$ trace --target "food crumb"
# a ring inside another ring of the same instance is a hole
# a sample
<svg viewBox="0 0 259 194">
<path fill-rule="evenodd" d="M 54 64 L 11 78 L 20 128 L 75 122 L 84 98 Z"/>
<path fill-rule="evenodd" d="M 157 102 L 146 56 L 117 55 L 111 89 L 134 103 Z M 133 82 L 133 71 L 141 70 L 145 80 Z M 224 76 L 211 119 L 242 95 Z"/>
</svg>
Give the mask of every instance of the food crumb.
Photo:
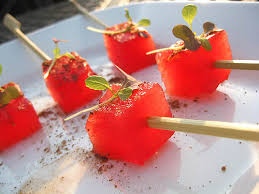
<svg viewBox="0 0 259 194">
<path fill-rule="evenodd" d="M 196 98 L 192 101 L 195 102 L 197 103 L 199 98 Z"/>
<path fill-rule="evenodd" d="M 117 185 L 114 185 L 115 188 L 117 188 Z"/>
<path fill-rule="evenodd" d="M 240 142 L 239 140 L 239 144 L 242 144 L 241 140 Z"/>
<path fill-rule="evenodd" d="M 204 110 L 204 112 L 208 112 L 208 110 Z"/>
<path fill-rule="evenodd" d="M 222 172 L 225 172 L 226 170 L 226 166 L 222 166 L 221 169 Z"/>
<path fill-rule="evenodd" d="M 84 115 L 80 118 L 84 120 L 86 117 L 86 115 Z"/>
<path fill-rule="evenodd" d="M 187 107 L 189 105 L 185 103 L 185 104 L 182 105 L 185 107 Z"/>
<path fill-rule="evenodd" d="M 3 162 L 0 162 L 0 166 L 4 165 L 3 164 Z"/>
<path fill-rule="evenodd" d="M 179 100 L 169 100 L 169 103 L 172 109 L 176 109 L 180 108 L 180 104 Z"/>
<path fill-rule="evenodd" d="M 109 179 L 109 182 L 113 181 L 113 179 Z"/>
<path fill-rule="evenodd" d="M 44 151 L 46 153 L 47 153 L 51 150 L 49 149 L 51 148 L 48 147 L 44 148 L 43 152 Z"/>
<path fill-rule="evenodd" d="M 59 147 L 58 147 L 55 153 L 59 155 L 62 154 L 62 153 Z"/>
</svg>

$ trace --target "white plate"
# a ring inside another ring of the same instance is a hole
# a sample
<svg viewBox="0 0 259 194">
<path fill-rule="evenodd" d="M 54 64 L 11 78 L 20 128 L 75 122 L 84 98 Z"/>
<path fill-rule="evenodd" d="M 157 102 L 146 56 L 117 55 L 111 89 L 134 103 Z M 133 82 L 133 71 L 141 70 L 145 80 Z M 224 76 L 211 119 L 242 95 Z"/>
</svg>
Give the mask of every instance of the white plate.
<svg viewBox="0 0 259 194">
<path fill-rule="evenodd" d="M 0 80 L 1 85 L 10 81 L 14 81 L 20 84 L 25 94 L 33 103 L 38 113 L 47 107 L 52 113 L 40 118 L 43 125 L 43 129 L 31 137 L 21 142 L 0 154 L 0 159 L 3 163 L 0 167 L 0 193 L 14 193 L 21 189 L 23 193 L 167 193 L 197 193 L 201 194 L 214 193 L 251 193 L 259 190 L 258 185 L 259 166 L 258 157 L 258 144 L 235 140 L 198 135 L 177 133 L 168 141 L 156 155 L 143 166 L 138 166 L 115 161 L 101 162 L 88 152 L 92 147 L 84 128 L 86 120 L 80 117 L 64 124 L 62 120 L 62 114 L 54 115 L 60 111 L 54 107 L 54 102 L 48 94 L 42 78 L 41 65 L 41 60 L 17 39 L 0 46 L 0 62 L 3 66 L 3 75 Z M 173 110 L 174 115 L 178 117 L 248 123 L 259 123 L 259 72 L 253 71 L 233 71 L 228 81 L 221 85 L 214 94 L 200 100 L 196 103 L 190 100 L 179 99 L 182 104 L 187 102 L 188 106 Z M 218 27 L 226 29 L 235 59 L 258 59 L 259 29 L 257 20 L 259 15 L 259 3 L 197 3 L 198 13 L 193 24 L 193 28 L 197 33 L 201 32 L 202 22 L 209 21 L 216 23 Z M 69 40 L 69 42 L 60 45 L 62 51 L 70 50 L 77 51 L 88 60 L 89 64 L 96 70 L 105 64 L 109 65 L 102 39 L 102 35 L 85 30 L 86 25 L 94 25 L 79 15 L 40 30 L 28 35 L 31 39 L 51 56 L 54 46 L 51 40 L 54 37 L 61 39 Z M 186 3 L 174 2 L 166 3 L 146 3 L 134 4 L 127 6 L 135 22 L 144 17 L 151 19 L 152 25 L 148 29 L 153 36 L 156 44 L 160 47 L 168 46 L 176 41 L 171 32 L 172 27 L 177 24 L 185 23 L 181 15 L 181 10 Z M 123 7 L 94 12 L 98 17 L 110 25 L 125 21 Z M 134 74 L 138 79 L 162 83 L 156 65 Z M 227 167 L 225 173 L 221 169 L 222 165 Z M 59 147 L 62 153 L 55 153 Z M 66 140 L 66 145 L 62 144 L 62 140 Z"/>
</svg>

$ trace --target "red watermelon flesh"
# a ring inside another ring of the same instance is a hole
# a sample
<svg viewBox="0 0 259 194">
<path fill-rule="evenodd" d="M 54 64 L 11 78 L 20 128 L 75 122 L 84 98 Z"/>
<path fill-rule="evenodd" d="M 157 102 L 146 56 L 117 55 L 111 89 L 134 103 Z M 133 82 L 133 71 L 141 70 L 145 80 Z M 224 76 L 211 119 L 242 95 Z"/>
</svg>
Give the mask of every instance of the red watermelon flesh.
<svg viewBox="0 0 259 194">
<path fill-rule="evenodd" d="M 57 59 L 49 75 L 45 80 L 45 82 L 51 95 L 65 113 L 69 113 L 85 105 L 100 95 L 102 91 L 98 91 L 90 89 L 85 86 L 85 81 L 89 76 L 96 75 L 92 70 L 88 64 L 86 60 L 81 57 L 75 52 L 70 53 L 75 57 L 74 59 L 68 56 L 63 56 Z M 43 72 L 46 73 L 49 67 L 52 62 L 52 60 L 43 63 Z"/>
<path fill-rule="evenodd" d="M 171 96 L 191 97 L 195 97 L 211 93 L 215 91 L 219 84 L 228 79 L 231 70 L 225 69 L 218 69 L 214 68 L 214 62 L 217 60 L 232 60 L 232 55 L 226 31 L 222 30 L 223 31 L 217 31 L 212 33 L 207 37 L 212 47 L 212 51 L 206 51 L 202 46 L 196 51 L 191 51 L 186 49 L 176 53 L 175 54 L 173 50 L 157 53 L 156 58 L 157 63 L 164 83 L 166 88 L 166 92 Z M 176 42 L 175 46 L 183 45 L 183 42 L 181 41 L 177 43 Z"/>
<path fill-rule="evenodd" d="M 17 98 L 12 100 L 9 104 L 0 107 L 0 134 L 1 132 L 0 139 L 0 151 L 1 151 L 7 148 L 21 140 L 29 136 L 41 128 L 41 124 L 40 123 L 36 112 L 35 111 L 31 102 L 22 95 L 21 96 Z M 18 85 L 17 85 L 13 83 L 10 83 L 2 87 L 5 88 L 10 85 L 14 86 L 20 90 Z"/>
<path fill-rule="evenodd" d="M 126 32 L 113 35 L 109 35 L 105 34 L 103 35 L 104 39 L 104 43 L 106 48 L 108 57 L 114 64 L 118 66 L 122 69 L 129 74 L 137 71 L 148 66 L 155 64 L 155 55 L 146 55 L 147 52 L 151 51 L 156 49 L 152 38 L 150 34 L 146 31 L 142 31 L 140 32 Z M 125 29 L 129 26 L 128 22 L 116 25 L 115 25 L 105 30 L 112 31 L 117 31 Z"/>
<path fill-rule="evenodd" d="M 94 152 L 102 156 L 138 164 L 143 165 L 145 161 L 149 159 L 152 155 L 156 153 L 161 146 L 174 134 L 174 131 L 169 131 L 149 128 L 146 121 L 149 116 L 157 116 L 172 117 L 172 115 L 167 101 L 166 101 L 164 93 L 160 85 L 156 83 L 141 83 L 138 89 L 134 90 L 132 95 L 128 100 L 123 101 L 118 98 L 106 105 L 101 107 L 97 110 L 90 114 L 86 126 L 90 139 L 93 145 Z M 109 91 L 100 99 L 100 103 L 109 99 L 113 94 Z M 122 86 L 119 85 L 112 85 L 112 89 L 116 91 Z"/>
</svg>

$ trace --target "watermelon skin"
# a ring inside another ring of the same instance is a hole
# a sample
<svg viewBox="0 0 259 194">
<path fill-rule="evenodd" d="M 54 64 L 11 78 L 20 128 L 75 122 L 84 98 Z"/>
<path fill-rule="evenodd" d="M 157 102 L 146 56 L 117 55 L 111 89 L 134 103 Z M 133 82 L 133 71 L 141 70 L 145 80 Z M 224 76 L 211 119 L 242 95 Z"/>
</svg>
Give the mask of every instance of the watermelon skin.
<svg viewBox="0 0 259 194">
<path fill-rule="evenodd" d="M 0 151 L 2 151 L 7 148 L 25 138 L 28 137 L 35 132 L 41 128 L 41 125 L 39 121 L 37 113 L 35 111 L 31 102 L 22 95 L 22 96 L 19 97 L 13 100 L 8 104 L 2 107 L 0 107 L 0 134 L 1 132 L 0 139 Z M 19 88 L 16 84 L 14 85 Z"/>
<path fill-rule="evenodd" d="M 192 97 L 196 97 L 201 96 L 205 94 L 209 94 L 215 91 L 219 84 L 228 79 L 231 70 L 225 69 L 216 69 L 213 65 L 216 60 L 232 60 L 232 55 L 226 31 L 225 30 L 214 32 L 207 37 L 212 47 L 212 51 L 206 51 L 202 46 L 196 51 L 191 51 L 186 49 L 175 54 L 174 55 L 174 51 L 166 51 L 157 53 L 156 57 L 156 61 L 166 88 L 166 92 L 171 96 Z M 175 46 L 183 44 L 180 40 Z"/>
<path fill-rule="evenodd" d="M 141 36 L 138 32 L 126 32 L 114 35 L 110 35 L 104 34 L 103 36 L 104 40 L 104 44 L 106 48 L 109 59 L 116 65 L 123 69 L 126 73 L 130 74 L 151 65 L 155 64 L 155 55 L 146 55 L 147 52 L 151 51 L 156 49 L 155 45 L 151 36 L 146 30 L 141 32 L 145 35 Z M 118 30 L 124 29 L 130 24 L 126 23 L 119 24 L 105 30 L 119 31 Z"/>
<path fill-rule="evenodd" d="M 70 52 L 75 58 L 74 60 L 67 56 L 63 56 L 57 59 L 49 75 L 45 80 L 45 82 L 49 92 L 53 98 L 59 105 L 65 113 L 69 113 L 85 105 L 90 102 L 94 99 L 98 97 L 103 92 L 90 89 L 85 86 L 85 81 L 89 76 L 96 75 L 92 70 L 88 64 L 86 60 L 81 57 L 75 52 Z M 52 60 L 43 63 L 42 65 L 44 74 L 48 71 L 49 66 L 52 62 Z"/>
<path fill-rule="evenodd" d="M 142 83 L 138 89 L 134 90 L 132 95 L 128 100 L 123 101 L 118 98 L 106 105 L 101 107 L 97 110 L 90 114 L 86 126 L 90 139 L 93 145 L 94 152 L 102 156 L 110 158 L 129 162 L 141 165 L 153 155 L 157 152 L 160 147 L 174 134 L 174 131 L 169 131 L 149 128 L 146 121 L 149 116 L 157 116 L 172 117 L 172 114 L 167 101 L 166 101 L 164 93 L 160 85 L 156 83 Z M 100 100 L 100 103 L 108 99 L 113 95 L 109 90 Z M 120 85 L 112 85 L 112 89 L 116 91 L 120 88 Z"/>
</svg>

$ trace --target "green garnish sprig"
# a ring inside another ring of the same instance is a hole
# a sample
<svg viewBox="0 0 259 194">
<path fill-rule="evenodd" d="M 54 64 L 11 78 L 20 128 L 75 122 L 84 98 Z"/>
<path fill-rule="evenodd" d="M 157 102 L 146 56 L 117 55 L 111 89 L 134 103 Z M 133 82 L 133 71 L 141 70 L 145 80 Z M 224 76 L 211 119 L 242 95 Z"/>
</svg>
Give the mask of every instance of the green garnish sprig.
<svg viewBox="0 0 259 194">
<path fill-rule="evenodd" d="M 5 89 L 1 87 L 0 88 L 0 108 L 8 104 L 13 100 L 23 95 L 24 94 L 20 91 L 19 87 L 18 89 L 15 85 L 8 85 Z M 2 66 L 0 63 L 0 77 L 2 74 Z M 12 82 L 11 84 L 13 84 Z"/>
<path fill-rule="evenodd" d="M 134 89 L 137 89 L 139 84 L 142 83 L 126 73 L 118 67 L 116 66 L 117 69 L 121 72 L 125 79 L 124 78 L 125 81 L 117 92 L 113 91 L 107 80 L 101 76 L 96 76 L 98 75 L 91 76 L 86 79 L 85 82 L 86 87 L 96 90 L 107 90 L 107 89 L 111 91 L 113 95 L 112 97 L 100 104 L 99 104 L 87 109 L 85 109 L 66 118 L 65 121 L 69 120 L 83 113 L 85 113 L 91 111 L 92 111 L 109 103 L 114 100 L 114 99 L 119 98 L 123 101 L 125 101 L 131 96 Z"/>
<path fill-rule="evenodd" d="M 61 55 L 60 52 L 60 48 L 58 47 L 58 43 L 61 42 L 68 42 L 65 40 L 58 40 L 55 38 L 53 38 L 53 41 L 55 45 L 55 49 L 53 50 L 54 58 L 52 61 L 52 62 L 44 76 L 44 80 L 45 79 L 49 76 L 50 72 L 52 69 L 57 59 L 58 59 L 63 56 L 67 56 L 73 59 L 75 59 L 75 57 L 68 52 L 64 53 L 66 54 Z"/>
<path fill-rule="evenodd" d="M 195 51 L 199 49 L 201 45 L 205 50 L 210 51 L 212 49 L 211 45 L 209 41 L 206 37 L 206 35 L 210 33 L 218 30 L 214 24 L 210 22 L 206 22 L 203 24 L 203 28 L 204 32 L 199 36 L 196 36 L 196 33 L 192 31 L 192 23 L 194 18 L 195 18 L 197 11 L 197 7 L 194 5 L 189 4 L 189 5 L 184 6 L 183 10 L 182 11 L 182 15 L 185 21 L 188 23 L 189 27 L 185 25 L 176 25 L 172 30 L 173 35 L 178 38 L 184 41 L 184 46 L 165 48 L 156 50 L 148 52 L 147 55 L 163 51 L 170 50 L 180 51 L 186 48 L 187 49 L 191 51 Z"/>
<path fill-rule="evenodd" d="M 127 8 L 125 8 L 125 17 L 127 18 L 129 26 L 125 29 L 116 31 L 107 30 L 103 30 L 88 26 L 87 28 L 88 30 L 96 32 L 105 34 L 112 35 L 118 34 L 126 32 L 137 32 L 142 31 L 138 28 L 141 27 L 146 27 L 150 25 L 151 23 L 149 19 L 142 19 L 136 23 L 134 23 L 131 17 Z"/>
<path fill-rule="evenodd" d="M 12 85 L 8 85 L 5 89 L 1 88 L 2 89 L 0 93 L 0 107 L 2 107 L 8 104 L 13 100 L 23 95 L 22 93 L 16 86 Z"/>
</svg>

